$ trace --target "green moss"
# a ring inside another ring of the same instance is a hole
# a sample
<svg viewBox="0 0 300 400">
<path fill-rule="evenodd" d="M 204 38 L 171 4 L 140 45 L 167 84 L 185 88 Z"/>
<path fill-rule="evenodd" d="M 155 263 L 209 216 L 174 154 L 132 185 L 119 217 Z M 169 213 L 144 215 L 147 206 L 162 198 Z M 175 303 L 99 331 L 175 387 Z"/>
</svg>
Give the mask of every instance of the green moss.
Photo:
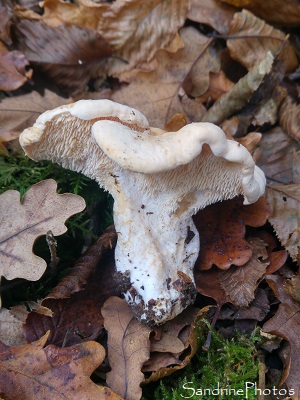
<svg viewBox="0 0 300 400">
<path fill-rule="evenodd" d="M 239 334 L 230 340 L 225 338 L 214 330 L 210 328 L 208 323 L 202 321 L 199 331 L 199 350 L 188 367 L 160 381 L 159 385 L 154 390 L 153 386 L 145 386 L 144 391 L 143 400 L 148 400 L 152 399 L 159 400 L 181 400 L 185 398 L 189 398 L 205 400 L 210 400 L 214 398 L 221 399 L 231 399 L 244 398 L 246 395 L 237 395 L 237 391 L 241 390 L 245 391 L 245 382 L 258 382 L 258 352 L 254 344 L 260 339 L 255 331 L 250 337 Z M 211 331 L 212 337 L 210 347 L 208 351 L 201 350 L 208 331 L 204 329 L 203 324 Z M 248 390 L 248 399 L 256 399 L 257 397 L 253 389 Z M 226 392 L 216 391 L 218 387 L 221 389 L 232 389 Z"/>
</svg>

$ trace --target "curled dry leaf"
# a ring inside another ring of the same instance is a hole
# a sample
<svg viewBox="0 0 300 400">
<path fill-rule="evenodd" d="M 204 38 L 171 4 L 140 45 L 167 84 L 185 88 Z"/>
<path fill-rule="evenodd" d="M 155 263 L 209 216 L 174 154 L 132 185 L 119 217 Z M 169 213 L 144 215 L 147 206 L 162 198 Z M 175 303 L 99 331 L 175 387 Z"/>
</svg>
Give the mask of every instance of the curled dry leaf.
<svg viewBox="0 0 300 400">
<path fill-rule="evenodd" d="M 149 339 L 151 328 L 141 323 L 135 318 L 133 313 L 125 300 L 115 297 L 110 297 L 105 303 L 102 309 L 102 313 L 104 317 L 104 325 L 108 332 L 108 357 L 111 370 L 107 375 L 107 383 L 113 390 L 125 399 L 135 400 L 139 400 L 142 394 L 142 390 L 140 384 L 144 379 L 144 375 L 141 371 L 143 364 L 150 356 L 150 341 Z"/>
<path fill-rule="evenodd" d="M 226 271 L 220 271 L 219 276 L 218 276 L 221 286 L 229 298 L 231 303 L 238 307 L 247 307 L 254 298 L 258 282 L 263 276 L 269 263 L 266 260 L 268 256 L 266 249 L 266 245 L 260 238 L 252 238 L 249 242 L 252 244 L 253 252 L 251 259 L 247 263 L 240 267 L 232 266 Z"/>
<path fill-rule="evenodd" d="M 29 68 L 29 62 L 22 53 L 16 50 L 12 51 L 8 51 L 0 41 L 0 90 L 6 91 L 10 91 L 18 89 L 20 87 L 31 78 L 33 70 Z"/>
<path fill-rule="evenodd" d="M 156 70 L 152 72 L 138 72 L 131 80 L 129 85 L 113 93 L 111 99 L 122 104 L 129 104 L 145 114 L 151 126 L 162 128 L 166 125 L 175 114 L 181 113 L 190 118 L 190 113 L 191 101 L 187 103 L 188 107 L 181 100 L 179 93 L 182 83 L 197 59 L 202 54 L 203 46 L 206 47 L 206 42 L 203 42 L 202 35 L 193 28 L 189 27 L 181 30 L 180 35 L 184 43 L 184 48 L 179 50 L 175 53 L 170 53 L 161 49 L 155 54 L 158 61 L 158 66 Z M 203 106 L 194 101 L 191 103 L 198 108 L 199 120 L 203 114 Z M 164 86 L 161 82 L 165 82 Z"/>
<path fill-rule="evenodd" d="M 156 341 L 155 337 L 151 339 L 151 350 L 150 359 L 144 364 L 142 369 L 146 376 L 146 378 L 142 385 L 152 382 L 170 375 L 176 371 L 185 367 L 190 361 L 195 354 L 198 348 L 198 336 L 199 322 L 202 318 L 206 318 L 208 312 L 210 307 L 205 307 L 200 310 L 193 307 L 188 307 L 179 315 L 166 323 L 158 329 L 162 329 L 161 336 L 158 340 L 157 346 L 152 343 Z M 172 344 L 175 345 L 173 349 L 169 348 L 167 352 L 159 352 L 159 350 L 152 351 L 156 346 L 160 347 L 159 342 L 160 340 L 165 341 L 164 336 L 172 337 Z M 176 348 L 175 338 L 181 342 L 183 346 L 183 350 L 177 353 L 170 350 L 179 350 L 178 343 Z"/>
<path fill-rule="evenodd" d="M 291 185 L 285 185 L 269 186 L 266 191 L 266 197 L 270 205 L 270 215 L 269 220 L 273 227 L 281 243 L 288 251 L 294 261 L 299 261 L 300 249 L 300 232 L 299 228 L 300 224 L 300 184 L 295 184 Z"/>
<path fill-rule="evenodd" d="M 38 280 L 44 272 L 46 267 L 46 262 L 32 253 L 32 247 L 36 239 L 51 230 L 55 236 L 66 232 L 67 229 L 64 223 L 70 216 L 79 212 L 85 208 L 85 201 L 79 196 L 71 194 L 56 194 L 57 185 L 54 180 L 49 179 L 32 186 L 26 193 L 20 204 L 20 196 L 19 192 L 12 190 L 7 191 L 0 195 L 0 219 L 1 223 L 0 240 L 0 276 L 4 276 L 7 279 L 22 278 L 30 280 Z"/>
<path fill-rule="evenodd" d="M 101 308 L 107 297 L 120 295 L 122 290 L 120 283 L 116 281 L 114 276 L 115 272 L 114 255 L 114 245 L 116 241 L 116 232 L 107 230 L 86 252 L 75 264 L 70 271 L 58 284 L 42 302 L 40 308 L 33 312 L 29 313 L 24 328 L 24 333 L 27 341 L 32 342 L 43 336 L 49 330 L 48 342 L 60 346 L 68 346 L 87 341 L 96 339 L 103 330 L 103 317 L 101 313 Z M 53 312 L 51 315 L 44 312 L 45 307 Z"/>
<path fill-rule="evenodd" d="M 46 400 L 80 400 L 84 399 L 89 400 L 101 399 L 106 400 L 121 400 L 121 398 L 106 387 L 102 387 L 98 386 L 90 380 L 90 376 L 93 372 L 101 363 L 105 356 L 105 350 L 100 344 L 91 341 L 63 349 L 50 345 L 44 348 L 47 338 L 47 334 L 39 340 L 33 343 L 17 347 L 9 347 L 0 343 L 0 395 L 7 399 L 38 400 L 48 399 Z"/>
<path fill-rule="evenodd" d="M 231 90 L 234 85 L 232 81 L 229 80 L 226 76 L 223 71 L 217 72 L 219 73 L 210 72 L 209 77 L 209 85 L 205 93 L 203 93 L 199 98 L 198 96 L 197 101 L 200 101 L 201 103 L 213 100 L 217 100 L 218 99 L 224 94 L 230 90 Z"/>
<path fill-rule="evenodd" d="M 268 21 L 285 26 L 296 26 L 300 24 L 300 6 L 298 0 L 285 0 L 284 2 L 281 0 L 263 0 L 265 1 L 257 0 L 221 0 L 221 2 L 240 8 L 245 8 L 250 10 L 258 16 Z"/>
<path fill-rule="evenodd" d="M 289 389 L 294 389 L 296 395 L 298 391 L 300 376 L 300 340 L 299 336 L 300 314 L 300 303 L 292 298 L 285 290 L 285 279 L 277 275 L 269 275 L 266 280 L 274 293 L 281 303 L 277 312 L 274 317 L 265 323 L 262 328 L 264 332 L 279 336 L 289 341 L 292 350 L 289 353 L 289 358 L 280 383 L 281 385 L 285 382 Z M 297 399 L 298 395 L 293 398 Z"/>
<path fill-rule="evenodd" d="M 294 102 L 290 96 L 287 96 L 281 104 L 278 117 L 279 117 L 279 123 L 287 134 L 288 134 L 293 138 L 300 141 L 300 134 L 299 130 L 300 122 L 300 105 Z"/>
<path fill-rule="evenodd" d="M 227 40 L 227 46 L 230 52 L 231 57 L 239 62 L 249 70 L 259 66 L 259 64 L 265 57 L 268 51 L 275 55 L 280 51 L 279 58 L 284 61 L 285 65 L 287 71 L 293 71 L 298 65 L 298 59 L 294 48 L 288 41 L 280 52 L 283 43 L 286 39 L 285 33 L 265 23 L 265 21 L 260 19 L 247 10 L 243 10 L 235 14 L 230 25 L 229 35 L 233 35 L 233 38 Z M 241 39 L 236 38 L 241 37 Z"/>
<path fill-rule="evenodd" d="M 231 200 L 209 206 L 197 213 L 194 218 L 194 221 L 200 234 L 200 246 L 201 250 L 194 269 L 203 270 L 210 269 L 213 264 L 222 269 L 227 269 L 233 264 L 237 266 L 243 265 L 251 258 L 252 252 L 252 246 L 244 239 L 245 233 L 245 225 L 256 227 L 265 224 L 269 214 L 268 206 L 264 198 L 260 198 L 256 203 L 248 206 L 243 206 L 241 198 Z"/>
</svg>

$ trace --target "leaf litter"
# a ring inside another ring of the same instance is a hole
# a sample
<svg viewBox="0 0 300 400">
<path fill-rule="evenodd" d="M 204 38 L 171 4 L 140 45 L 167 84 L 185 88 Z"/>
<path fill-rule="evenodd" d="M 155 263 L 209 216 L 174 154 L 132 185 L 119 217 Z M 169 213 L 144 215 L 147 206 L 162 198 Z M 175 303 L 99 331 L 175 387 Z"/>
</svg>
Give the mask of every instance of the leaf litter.
<svg viewBox="0 0 300 400">
<path fill-rule="evenodd" d="M 81 98 L 106 98 L 135 107 L 146 115 L 151 125 L 173 131 L 190 122 L 209 121 L 221 125 L 230 138 L 237 139 L 247 147 L 266 174 L 268 185 L 265 198 L 250 206 L 243 206 L 239 198 L 211 206 L 195 215 L 195 223 L 200 233 L 201 251 L 194 270 L 198 294 L 195 305 L 161 327 L 149 327 L 136 321 L 121 294 L 128 283 L 120 280 L 114 269 L 114 249 L 117 233 L 108 230 L 86 252 L 41 302 L 16 309 L 10 305 L 0 310 L 1 368 L 0 393 L 3 398 L 110 398 L 141 399 L 143 386 L 185 367 L 197 350 L 197 322 L 201 317 L 211 318 L 212 304 L 216 305 L 212 325 L 227 334 L 235 329 L 249 330 L 262 324 L 263 330 L 286 340 L 291 352 L 275 350 L 285 363 L 280 385 L 285 383 L 288 389 L 295 389 L 299 380 L 298 306 L 299 298 L 299 188 L 298 79 L 299 64 L 298 35 L 290 28 L 299 24 L 299 5 L 292 0 L 280 1 L 207 0 L 203 1 L 155 0 L 142 4 L 136 0 L 120 0 L 108 3 L 83 0 L 73 3 L 47 0 L 32 7 L 28 3 L 11 8 L 0 5 L 0 95 L 0 147 L 2 152 L 19 152 L 18 148 L 9 144 L 44 111 Z M 32 280 L 41 279 L 47 263 L 33 254 L 32 247 L 37 238 L 51 230 L 55 236 L 65 232 L 64 220 L 84 207 L 84 200 L 71 194 L 57 195 L 55 181 L 45 181 L 33 186 L 20 203 L 19 192 L 7 191 L 0 196 L 1 222 L 0 257 L 1 275 L 9 279 L 22 278 Z M 106 386 L 95 385 L 89 377 L 93 371 L 106 378 Z M 20 373 L 25 367 L 29 371 L 26 377 Z M 18 385 L 10 384 L 12 376 Z M 36 219 L 37 229 L 31 224 Z"/>
</svg>

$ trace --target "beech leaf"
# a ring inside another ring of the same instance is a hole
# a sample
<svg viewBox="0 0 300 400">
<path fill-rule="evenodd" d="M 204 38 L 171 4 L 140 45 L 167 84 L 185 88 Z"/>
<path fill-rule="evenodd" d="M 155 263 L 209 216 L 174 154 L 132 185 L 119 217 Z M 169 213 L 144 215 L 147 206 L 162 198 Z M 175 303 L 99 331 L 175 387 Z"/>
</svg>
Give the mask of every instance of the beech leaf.
<svg viewBox="0 0 300 400">
<path fill-rule="evenodd" d="M 299 262 L 300 246 L 300 184 L 294 184 L 290 185 L 285 185 L 269 186 L 266 191 L 266 197 L 270 205 L 270 215 L 269 220 L 274 228 L 277 235 L 282 244 L 288 251 L 293 260 Z"/>
<path fill-rule="evenodd" d="M 258 282 L 263 276 L 269 263 L 265 261 L 268 256 L 266 249 L 266 245 L 260 238 L 252 238 L 250 242 L 253 248 L 253 253 L 251 259 L 244 265 L 239 267 L 231 266 L 227 271 L 220 271 L 219 275 L 219 279 L 221 286 L 234 305 L 238 307 L 247 307 L 254 298 Z"/>
<path fill-rule="evenodd" d="M 102 309 L 102 313 L 104 318 L 104 325 L 108 332 L 108 357 L 110 366 L 112 370 L 107 375 L 107 382 L 109 387 L 125 399 L 135 400 L 139 400 L 142 394 L 142 390 L 140 384 L 144 379 L 144 375 L 141 371 L 144 362 L 150 358 L 150 337 L 151 328 L 141 323 L 135 318 L 133 313 L 125 300 L 117 297 L 110 297 L 105 303 Z"/>
<path fill-rule="evenodd" d="M 257 67 L 269 51 L 275 56 L 280 50 L 284 41 L 286 40 L 286 34 L 268 24 L 263 20 L 260 19 L 247 10 L 243 10 L 235 14 L 231 22 L 229 34 L 235 37 L 226 41 L 231 57 L 239 62 L 249 70 Z M 287 71 L 293 71 L 298 65 L 298 61 L 296 53 L 292 45 L 288 41 L 278 58 L 283 60 Z M 241 39 L 237 39 L 240 35 Z"/>
<path fill-rule="evenodd" d="M 7 191 L 0 195 L 0 276 L 4 276 L 7 279 L 22 278 L 30 280 L 38 280 L 42 275 L 46 268 L 46 262 L 41 258 L 32 253 L 32 247 L 36 239 L 51 230 L 55 236 L 66 232 L 67 229 L 64 223 L 70 216 L 79 212 L 85 208 L 85 202 L 81 197 L 73 194 L 56 194 L 57 184 L 54 180 L 49 179 L 32 186 L 25 194 L 21 202 L 19 192 L 12 190 Z"/>
<path fill-rule="evenodd" d="M 105 356 L 105 350 L 100 344 L 91 341 L 66 348 L 59 348 L 53 345 L 50 345 L 44 348 L 47 338 L 47 334 L 36 342 L 18 347 L 11 348 L 0 343 L 0 395 L 6 399 L 39 400 L 47 399 L 48 400 L 80 400 L 84 399 L 89 400 L 121 400 L 121 398 L 106 387 L 101 387 L 92 382 L 89 377 L 92 373 L 101 363 Z"/>
</svg>

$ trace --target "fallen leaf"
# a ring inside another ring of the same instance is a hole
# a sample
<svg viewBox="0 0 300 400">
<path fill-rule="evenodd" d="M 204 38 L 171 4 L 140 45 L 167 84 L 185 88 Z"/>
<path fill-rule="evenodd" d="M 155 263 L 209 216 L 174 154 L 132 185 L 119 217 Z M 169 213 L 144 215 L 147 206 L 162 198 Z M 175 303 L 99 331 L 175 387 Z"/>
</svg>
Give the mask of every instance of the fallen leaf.
<svg viewBox="0 0 300 400">
<path fill-rule="evenodd" d="M 219 278 L 219 271 L 214 265 L 211 269 L 202 271 L 195 269 L 194 276 L 195 278 L 196 288 L 199 293 L 205 296 L 213 298 L 216 302 L 220 309 L 224 303 L 230 302 L 230 298 L 226 294 L 221 286 Z"/>
<path fill-rule="evenodd" d="M 0 308 L 0 341 L 4 343 L 5 345 L 10 346 L 18 346 L 22 345 L 26 343 L 23 333 L 23 321 L 15 317 L 9 310 L 5 308 Z"/>
<path fill-rule="evenodd" d="M 182 85 L 183 88 L 188 95 L 194 97 L 198 97 L 205 93 L 208 89 L 210 84 L 210 73 L 218 73 L 220 70 L 220 57 L 217 48 L 211 46 L 212 40 L 204 36 L 199 38 L 199 44 L 202 48 L 201 54 L 195 62 L 191 70 L 185 79 Z"/>
<path fill-rule="evenodd" d="M 49 330 L 48 343 L 64 347 L 91 340 L 96 340 L 103 331 L 103 317 L 101 312 L 101 308 L 106 299 L 111 296 L 121 295 L 122 289 L 120 283 L 116 281 L 115 273 L 114 252 L 114 246 L 116 239 L 116 233 L 112 232 L 106 231 L 86 252 L 75 264 L 70 271 L 58 284 L 42 302 L 40 308 L 33 312 L 29 313 L 24 326 L 24 333 L 28 342 L 32 342 L 40 338 Z M 45 308 L 52 311 L 50 315 L 40 310 Z"/>
<path fill-rule="evenodd" d="M 269 275 L 266 280 L 274 293 L 281 303 L 274 317 L 273 317 L 263 325 L 262 331 L 273 334 L 281 337 L 289 341 L 291 348 L 287 366 L 283 373 L 280 385 L 285 382 L 289 389 L 294 389 L 296 395 L 298 391 L 300 377 L 299 373 L 300 369 L 300 344 L 298 328 L 300 324 L 300 303 L 294 300 L 284 289 L 285 283 L 285 279 L 277 275 Z"/>
<path fill-rule="evenodd" d="M 294 261 L 299 261 L 300 249 L 300 228 L 299 230 L 300 222 L 300 184 L 295 184 L 291 185 L 285 185 L 269 186 L 266 191 L 266 197 L 270 205 L 270 215 L 269 220 L 273 227 L 281 243 L 288 251 Z"/>
<path fill-rule="evenodd" d="M 208 25 L 214 28 L 218 32 L 222 34 L 227 34 L 229 29 L 230 23 L 235 12 L 235 8 L 229 6 L 221 3 L 217 0 L 190 0 L 190 8 L 188 14 L 188 19 Z"/>
<path fill-rule="evenodd" d="M 251 243 L 253 250 L 251 259 L 245 264 L 237 268 L 236 266 L 231 266 L 227 271 L 220 271 L 218 276 L 221 286 L 233 304 L 238 307 L 247 307 L 253 300 L 255 296 L 255 291 L 259 281 L 263 276 L 269 263 L 265 260 L 268 256 L 266 249 L 266 244 L 261 239 L 253 237 L 249 242 Z"/>
<path fill-rule="evenodd" d="M 183 26 L 189 7 L 189 3 L 184 0 L 151 0 L 141 3 L 139 0 L 113 2 L 104 12 L 102 21 L 98 26 L 99 31 L 103 36 L 117 51 L 117 55 L 128 62 L 127 64 L 116 59 L 111 60 L 110 74 L 115 75 L 125 70 L 131 69 L 141 63 L 150 61 L 154 56 L 157 50 L 167 48 L 175 37 L 179 28 Z"/>
<path fill-rule="evenodd" d="M 210 72 L 209 77 L 209 85 L 205 93 L 203 93 L 199 98 L 198 96 L 197 101 L 200 101 L 201 103 L 205 102 L 219 99 L 222 95 L 231 90 L 234 85 L 232 81 L 229 80 L 226 76 L 223 71 L 217 72 L 219 73 Z"/>
<path fill-rule="evenodd" d="M 10 45 L 11 44 L 10 33 L 10 21 L 12 10 L 11 10 L 7 7 L 4 6 L 4 4 L 0 4 L 0 38 L 6 45 Z"/>
<path fill-rule="evenodd" d="M 31 78 L 33 70 L 29 68 L 29 62 L 22 53 L 16 50 L 10 51 L 7 50 L 4 45 L 0 41 L 0 90 L 6 91 L 10 91 L 18 89 L 20 87 Z"/>
<path fill-rule="evenodd" d="M 12 190 L 7 191 L 0 195 L 0 218 L 1 222 L 0 245 L 0 275 L 5 277 L 10 280 L 18 277 L 30 280 L 38 280 L 42 275 L 46 268 L 46 262 L 32 253 L 32 247 L 36 239 L 51 230 L 55 236 L 64 233 L 67 229 L 63 222 L 72 215 L 82 211 L 85 207 L 85 201 L 79 196 L 71 194 L 56 194 L 57 183 L 53 180 L 49 179 L 32 186 L 26 193 L 20 204 L 20 196 L 19 192 Z"/>
<path fill-rule="evenodd" d="M 92 373 L 101 363 L 105 356 L 105 350 L 101 345 L 95 342 L 87 342 L 63 349 L 50 345 L 44 348 L 47 338 L 46 334 L 39 341 L 19 347 L 13 347 L 11 348 L 0 343 L 0 372 L 1 376 L 0 385 L 0 393 L 5 399 L 40 400 L 47 398 L 47 400 L 60 400 L 65 399 L 80 400 L 84 399 L 88 400 L 101 399 L 121 400 L 122 399 L 106 387 L 101 387 L 92 382 L 89 377 Z"/>
<path fill-rule="evenodd" d="M 299 25 L 300 21 L 300 7 L 298 1 L 292 0 L 287 0 L 283 2 L 280 0 L 264 0 L 263 2 L 260 0 L 221 0 L 221 2 L 229 4 L 239 8 L 245 8 L 251 10 L 255 14 L 264 19 L 273 23 L 285 26 L 295 26 Z"/>
<path fill-rule="evenodd" d="M 300 108 L 299 104 L 295 103 L 290 96 L 287 96 L 281 104 L 278 117 L 279 117 L 279 123 L 282 127 L 285 132 L 293 138 L 300 141 L 299 125 L 300 127 Z"/>
<path fill-rule="evenodd" d="M 150 342 L 149 337 L 152 329 L 136 320 L 133 313 L 125 300 L 117 297 L 110 297 L 105 303 L 102 309 L 102 313 L 104 317 L 104 325 L 108 332 L 108 357 L 111 370 L 107 375 L 107 384 L 117 393 L 125 399 L 137 400 L 141 399 L 142 391 L 140 384 L 144 379 L 144 375 L 141 371 L 143 364 L 150 356 Z"/>
<path fill-rule="evenodd" d="M 160 50 L 155 54 L 158 61 L 158 66 L 156 70 L 152 72 L 138 72 L 129 83 L 129 85 L 118 90 L 112 94 L 111 99 L 120 103 L 129 105 L 138 109 L 146 115 L 151 126 L 162 128 L 170 121 L 175 114 L 181 113 L 185 115 L 189 118 L 189 113 L 190 101 L 188 104 L 189 107 L 185 108 L 179 95 L 182 83 L 190 71 L 197 58 L 202 55 L 203 46 L 198 44 L 200 40 L 203 45 L 202 35 L 193 28 L 189 27 L 181 30 L 180 35 L 185 45 L 185 48 L 178 50 L 175 54 Z M 203 114 L 203 106 L 194 101 L 194 106 L 198 107 L 200 119 Z"/>
<path fill-rule="evenodd" d="M 7 97 L 1 100 L 0 105 L 0 136 L 9 132 L 11 132 L 15 135 L 21 132 L 26 128 L 33 125 L 39 115 L 44 112 L 55 108 L 61 105 L 70 103 L 72 100 L 71 98 L 67 99 L 60 96 L 46 89 L 43 97 L 36 91 L 23 95 L 11 97 Z"/>
<path fill-rule="evenodd" d="M 222 95 L 213 105 L 204 116 L 202 119 L 203 122 L 211 122 L 218 125 L 238 111 L 242 109 L 249 101 L 253 95 L 262 83 L 266 75 L 271 73 L 274 63 L 274 57 L 268 52 L 258 66 L 251 70 L 234 85 L 231 90 Z"/>
<path fill-rule="evenodd" d="M 293 279 L 288 280 L 284 288 L 286 292 L 290 294 L 294 300 L 300 302 L 300 275 L 298 274 L 291 278 Z"/>
<path fill-rule="evenodd" d="M 245 225 L 254 226 L 260 226 L 264 224 L 269 214 L 268 207 L 265 199 L 261 198 L 254 204 L 247 206 L 243 206 L 241 198 L 237 198 L 212 205 L 198 212 L 194 217 L 194 221 L 199 232 L 200 236 L 200 253 L 195 265 L 195 269 L 202 270 L 210 269 L 213 264 L 222 269 L 227 269 L 233 264 L 237 266 L 243 265 L 251 258 L 252 252 L 252 246 L 244 239 L 245 233 Z"/>
<path fill-rule="evenodd" d="M 286 69 L 286 71 L 293 71 L 298 65 L 298 59 L 294 48 L 286 38 L 286 34 L 268 24 L 263 20 L 260 19 L 247 10 L 243 10 L 235 14 L 230 25 L 229 36 L 231 35 L 235 38 L 227 40 L 227 46 L 230 52 L 231 57 L 239 62 L 249 70 L 259 66 L 261 61 L 265 58 L 267 53 L 270 52 L 275 56 L 280 50 L 279 59 L 284 61 Z M 287 40 L 287 43 L 280 52 L 283 42 Z"/>
<path fill-rule="evenodd" d="M 264 133 L 258 147 L 262 156 L 258 159 L 257 164 L 264 172 L 268 180 L 274 184 L 289 184 L 296 183 L 293 179 L 293 156 L 295 152 L 300 149 L 300 145 L 290 137 L 279 127 L 276 127 Z"/>
<path fill-rule="evenodd" d="M 74 25 L 65 25 L 54 28 L 48 26 L 44 21 L 38 20 L 39 21 L 23 19 L 13 26 L 14 38 L 14 42 L 17 47 L 27 58 L 31 62 L 37 63 L 41 70 L 55 82 L 57 86 L 69 93 L 77 93 L 84 90 L 90 78 L 94 78 L 99 75 L 98 69 L 104 71 L 103 59 L 111 55 L 111 48 L 104 38 L 96 31 L 85 28 L 80 28 Z"/>
<path fill-rule="evenodd" d="M 153 382 L 170 375 L 175 372 L 185 367 L 190 361 L 195 354 L 198 348 L 198 341 L 197 339 L 199 331 L 200 320 L 206 317 L 210 307 L 205 307 L 200 310 L 193 307 L 189 307 L 172 320 L 168 321 L 161 328 L 173 336 L 178 338 L 184 345 L 184 351 L 179 353 L 165 353 L 151 352 L 149 360 L 143 365 L 143 370 L 146 374 L 146 378 L 143 383 L 143 385 Z M 153 342 L 156 339 L 152 339 Z M 162 333 L 163 338 L 164 333 Z"/>
</svg>

